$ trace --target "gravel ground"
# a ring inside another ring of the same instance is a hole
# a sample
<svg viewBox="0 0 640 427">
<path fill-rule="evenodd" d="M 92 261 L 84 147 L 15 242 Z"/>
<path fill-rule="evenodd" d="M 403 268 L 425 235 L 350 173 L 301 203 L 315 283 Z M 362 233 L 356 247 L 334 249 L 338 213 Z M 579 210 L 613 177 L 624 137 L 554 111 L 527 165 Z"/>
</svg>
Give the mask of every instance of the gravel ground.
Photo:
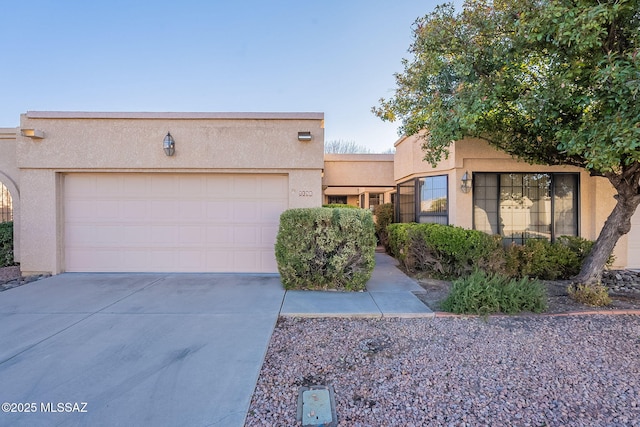
<svg viewBox="0 0 640 427">
<path fill-rule="evenodd" d="M 537 316 L 474 318 L 394 319 L 311 319 L 281 318 L 272 337 L 247 417 L 246 426 L 296 426 L 297 393 L 301 386 L 331 384 L 335 390 L 339 426 L 640 426 L 640 316 L 585 315 L 563 317 Z"/>
</svg>

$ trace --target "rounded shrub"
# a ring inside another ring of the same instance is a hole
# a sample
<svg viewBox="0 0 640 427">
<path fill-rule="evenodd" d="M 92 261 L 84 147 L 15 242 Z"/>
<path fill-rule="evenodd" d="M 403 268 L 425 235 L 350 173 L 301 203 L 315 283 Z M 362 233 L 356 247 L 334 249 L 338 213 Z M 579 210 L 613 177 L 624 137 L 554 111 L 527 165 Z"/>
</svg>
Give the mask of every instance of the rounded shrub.
<svg viewBox="0 0 640 427">
<path fill-rule="evenodd" d="M 370 279 L 375 263 L 375 248 L 376 242 L 373 218 L 371 211 L 360 209 L 324 208 L 309 208 L 291 209 L 282 213 L 275 248 L 276 258 L 284 289 L 311 289 L 322 290 L 329 289 L 353 291 L 364 290 L 366 282 Z"/>
</svg>

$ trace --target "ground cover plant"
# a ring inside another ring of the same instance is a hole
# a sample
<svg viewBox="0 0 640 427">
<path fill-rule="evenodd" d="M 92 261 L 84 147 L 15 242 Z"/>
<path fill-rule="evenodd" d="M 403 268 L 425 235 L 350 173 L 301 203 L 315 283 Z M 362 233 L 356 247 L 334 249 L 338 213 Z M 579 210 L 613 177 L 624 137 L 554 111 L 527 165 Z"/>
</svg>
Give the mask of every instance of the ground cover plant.
<svg viewBox="0 0 640 427">
<path fill-rule="evenodd" d="M 280 224 L 275 247 L 276 258 L 283 285 L 287 289 L 331 289 L 349 291 L 360 291 L 365 289 L 365 285 L 371 276 L 375 263 L 375 252 L 376 240 L 372 212 L 362 209 L 324 208 L 287 209 L 280 217 Z"/>
<path fill-rule="evenodd" d="M 526 278 L 514 279 L 497 273 L 493 274 L 478 270 L 471 274 L 454 281 L 449 295 L 442 303 L 442 309 L 459 314 L 476 314 L 483 315 L 497 313 L 513 314 L 525 311 L 538 313 L 546 311 L 547 305 L 546 289 L 540 280 Z"/>
</svg>

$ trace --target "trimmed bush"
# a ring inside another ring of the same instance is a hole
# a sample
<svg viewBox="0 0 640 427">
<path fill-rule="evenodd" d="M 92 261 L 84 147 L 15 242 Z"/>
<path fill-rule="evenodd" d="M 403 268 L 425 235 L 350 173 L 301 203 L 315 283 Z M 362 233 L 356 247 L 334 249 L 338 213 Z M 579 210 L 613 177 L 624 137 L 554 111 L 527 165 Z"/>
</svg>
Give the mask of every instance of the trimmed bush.
<svg viewBox="0 0 640 427">
<path fill-rule="evenodd" d="M 400 260 L 407 270 L 414 272 L 418 271 L 427 272 L 437 277 L 448 278 L 458 277 L 466 275 L 478 268 L 489 271 L 498 271 L 503 268 L 504 260 L 504 254 L 500 237 L 489 235 L 480 231 L 464 229 L 459 227 L 436 224 L 393 224 L 388 227 L 390 253 Z"/>
<path fill-rule="evenodd" d="M 376 205 L 373 212 L 375 217 L 375 228 L 380 244 L 384 246 L 386 251 L 389 252 L 389 237 L 388 233 L 387 228 L 393 222 L 394 218 L 394 205 L 390 203 L 386 203 L 384 204 Z"/>
<path fill-rule="evenodd" d="M 4 222 L 0 224 L 0 268 L 3 267 L 15 265 L 13 253 L 13 222 Z"/>
<path fill-rule="evenodd" d="M 500 274 L 492 274 L 477 270 L 468 276 L 454 281 L 449 295 L 442 303 L 442 308 L 447 311 L 460 314 L 477 314 L 484 315 L 494 313 L 514 314 L 524 311 L 539 313 L 547 310 L 547 302 L 546 289 L 540 281 L 527 278 L 516 280 Z"/>
<path fill-rule="evenodd" d="M 371 276 L 375 263 L 375 249 L 376 241 L 372 214 L 369 210 L 357 209 L 323 208 L 303 208 L 287 210 L 280 216 L 280 226 L 276 241 L 275 250 L 278 267 L 285 289 L 312 289 L 321 290 L 330 289 L 354 291 L 364 290 L 366 283 Z"/>
<path fill-rule="evenodd" d="M 575 236 L 561 236 L 553 244 L 545 239 L 530 239 L 523 245 L 512 245 L 507 248 L 506 255 L 507 272 L 514 277 L 530 276 L 545 280 L 567 280 L 579 273 L 582 263 L 593 246 L 594 242 Z M 612 256 L 608 263 L 614 262 Z"/>
</svg>

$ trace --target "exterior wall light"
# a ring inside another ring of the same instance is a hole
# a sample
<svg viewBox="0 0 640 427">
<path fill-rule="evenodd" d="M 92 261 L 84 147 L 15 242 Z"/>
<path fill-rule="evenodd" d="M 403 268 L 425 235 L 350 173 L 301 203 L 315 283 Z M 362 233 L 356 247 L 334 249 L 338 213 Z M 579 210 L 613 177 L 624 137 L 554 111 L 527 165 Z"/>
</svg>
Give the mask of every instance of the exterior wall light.
<svg viewBox="0 0 640 427">
<path fill-rule="evenodd" d="M 175 152 L 175 141 L 169 132 L 168 132 L 163 141 L 163 147 L 164 151 L 167 156 L 173 156 Z"/>
<path fill-rule="evenodd" d="M 465 172 L 462 177 L 461 182 L 461 190 L 463 193 L 467 193 L 471 190 L 472 186 L 472 179 L 470 174 L 466 171 Z"/>
<path fill-rule="evenodd" d="M 298 140 L 302 142 L 308 142 L 312 140 L 312 136 L 310 131 L 300 131 L 302 132 L 298 132 Z"/>
<path fill-rule="evenodd" d="M 22 136 L 34 139 L 43 139 L 45 136 L 43 131 L 38 129 L 21 129 L 21 134 Z"/>
</svg>

